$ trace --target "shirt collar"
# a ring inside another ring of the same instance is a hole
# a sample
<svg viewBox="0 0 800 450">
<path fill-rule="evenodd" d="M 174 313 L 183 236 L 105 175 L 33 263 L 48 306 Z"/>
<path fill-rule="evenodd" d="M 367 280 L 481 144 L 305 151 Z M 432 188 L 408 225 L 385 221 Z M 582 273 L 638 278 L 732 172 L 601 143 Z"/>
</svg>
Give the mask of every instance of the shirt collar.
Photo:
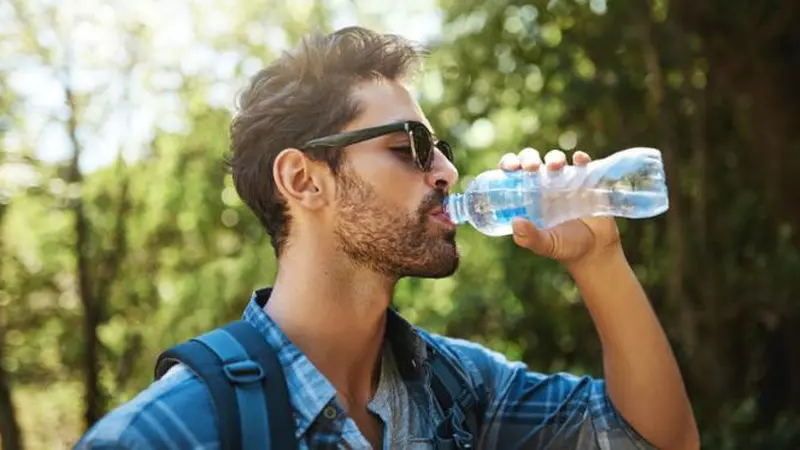
<svg viewBox="0 0 800 450">
<path fill-rule="evenodd" d="M 280 328 L 263 309 L 273 290 L 269 287 L 255 291 L 243 314 L 243 319 L 257 329 L 277 352 L 289 390 L 291 402 L 296 412 L 296 437 L 301 437 L 329 403 L 335 399 L 336 391 L 332 384 L 322 375 L 305 355 L 294 345 Z M 422 365 L 427 358 L 426 344 L 413 326 L 396 311 L 390 308 L 387 312 L 387 319 L 385 337 L 391 347 L 399 373 L 404 378 L 412 379 L 420 376 Z"/>
</svg>

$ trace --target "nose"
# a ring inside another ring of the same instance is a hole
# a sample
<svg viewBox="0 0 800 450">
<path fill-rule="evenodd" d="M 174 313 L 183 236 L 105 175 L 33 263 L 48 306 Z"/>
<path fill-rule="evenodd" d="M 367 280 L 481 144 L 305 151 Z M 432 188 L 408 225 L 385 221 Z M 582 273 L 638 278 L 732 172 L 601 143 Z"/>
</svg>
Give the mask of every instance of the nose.
<svg viewBox="0 0 800 450">
<path fill-rule="evenodd" d="M 431 169 L 426 175 L 427 182 L 432 188 L 446 191 L 448 190 L 457 183 L 459 176 L 458 171 L 454 165 L 448 160 L 440 150 L 435 149 L 435 154 L 432 163 Z"/>
</svg>

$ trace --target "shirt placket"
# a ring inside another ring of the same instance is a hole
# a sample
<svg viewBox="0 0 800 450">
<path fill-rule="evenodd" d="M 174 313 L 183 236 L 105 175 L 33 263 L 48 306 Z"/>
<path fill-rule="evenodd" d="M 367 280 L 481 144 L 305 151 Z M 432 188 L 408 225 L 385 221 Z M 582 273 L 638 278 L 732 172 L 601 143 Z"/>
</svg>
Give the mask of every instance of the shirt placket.
<svg viewBox="0 0 800 450">
<path fill-rule="evenodd" d="M 309 448 L 316 450 L 330 450 L 342 448 L 343 440 L 346 433 L 346 424 L 345 423 L 346 415 L 343 409 L 333 400 L 322 409 L 314 422 L 310 430 Z"/>
</svg>

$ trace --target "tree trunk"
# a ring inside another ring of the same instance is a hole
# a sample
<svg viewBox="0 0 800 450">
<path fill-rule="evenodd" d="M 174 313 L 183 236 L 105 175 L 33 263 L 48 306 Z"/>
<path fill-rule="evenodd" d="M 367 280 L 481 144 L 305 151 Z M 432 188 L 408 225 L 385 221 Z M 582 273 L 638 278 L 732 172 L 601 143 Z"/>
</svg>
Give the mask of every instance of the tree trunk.
<svg viewBox="0 0 800 450">
<path fill-rule="evenodd" d="M 76 269 L 76 278 L 78 282 L 78 293 L 84 312 L 83 328 L 84 350 L 83 358 L 85 399 L 84 416 L 85 426 L 88 428 L 102 416 L 102 395 L 99 384 L 99 348 L 98 329 L 101 317 L 100 306 L 96 300 L 90 272 L 89 237 L 88 221 L 84 209 L 82 193 L 73 200 L 72 209 L 74 216 L 74 221 Z M 69 86 L 65 86 L 65 95 L 70 111 L 70 117 L 66 127 L 73 149 L 73 154 L 69 169 L 67 182 L 72 185 L 81 185 L 84 180 L 79 166 L 81 152 L 81 146 L 77 136 L 78 121 L 76 100 L 74 94 Z"/>
<path fill-rule="evenodd" d="M 0 313 L 0 439 L 2 442 L 2 450 L 18 450 L 23 448 L 23 439 L 13 403 L 9 377 L 2 363 L 4 358 L 5 332 L 5 321 L 3 315 Z M 5 210 L 5 206 L 0 203 L 0 224 L 2 224 L 3 217 Z M 0 241 L 0 255 L 3 255 L 2 246 L 2 241 Z M 2 280 L 0 280 L 0 289 L 2 289 Z"/>
<path fill-rule="evenodd" d="M 695 318 L 692 309 L 692 305 L 685 302 L 685 275 L 686 269 L 685 246 L 683 233 L 684 225 L 684 207 L 678 183 L 674 183 L 673 188 L 669 190 L 669 207 L 666 220 L 667 244 L 670 249 L 666 291 L 666 300 L 669 308 L 676 312 L 680 325 L 679 333 L 685 351 L 690 355 L 696 346 Z M 650 16 L 650 7 L 648 3 L 642 5 L 641 18 L 642 40 L 643 44 L 642 51 L 649 78 L 648 85 L 648 115 L 655 126 L 663 157 L 667 178 L 677 168 L 679 163 L 676 149 L 675 122 L 673 114 L 667 105 L 667 92 L 665 86 L 665 80 L 660 60 L 660 56 L 653 30 L 654 25 Z M 671 178 L 677 180 L 677 176 Z"/>
<path fill-rule="evenodd" d="M 23 440 L 12 399 L 8 375 L 5 370 L 2 364 L 0 364 L 0 438 L 2 438 L 2 450 L 19 450 L 23 448 Z M 5 328 L 0 329 L 0 362 L 2 361 L 4 350 L 4 338 Z"/>
</svg>

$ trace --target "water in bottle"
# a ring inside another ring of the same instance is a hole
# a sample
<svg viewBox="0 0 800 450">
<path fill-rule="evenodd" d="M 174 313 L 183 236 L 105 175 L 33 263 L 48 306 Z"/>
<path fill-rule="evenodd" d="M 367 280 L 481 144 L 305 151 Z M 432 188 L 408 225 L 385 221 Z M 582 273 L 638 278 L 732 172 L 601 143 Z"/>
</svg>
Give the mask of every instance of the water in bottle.
<svg viewBox="0 0 800 450">
<path fill-rule="evenodd" d="M 550 228 L 569 220 L 594 216 L 612 216 L 636 219 L 652 217 L 664 213 L 668 208 L 668 194 L 661 154 L 657 149 L 637 147 L 621 151 L 582 167 L 569 165 L 556 172 L 549 172 L 543 164 L 538 172 L 494 170 L 486 171 L 473 180 L 463 194 L 452 194 L 445 199 L 445 211 L 456 224 L 468 222 L 483 234 L 497 236 L 512 234 L 511 222 L 516 217 L 525 218 L 541 228 Z"/>
</svg>

